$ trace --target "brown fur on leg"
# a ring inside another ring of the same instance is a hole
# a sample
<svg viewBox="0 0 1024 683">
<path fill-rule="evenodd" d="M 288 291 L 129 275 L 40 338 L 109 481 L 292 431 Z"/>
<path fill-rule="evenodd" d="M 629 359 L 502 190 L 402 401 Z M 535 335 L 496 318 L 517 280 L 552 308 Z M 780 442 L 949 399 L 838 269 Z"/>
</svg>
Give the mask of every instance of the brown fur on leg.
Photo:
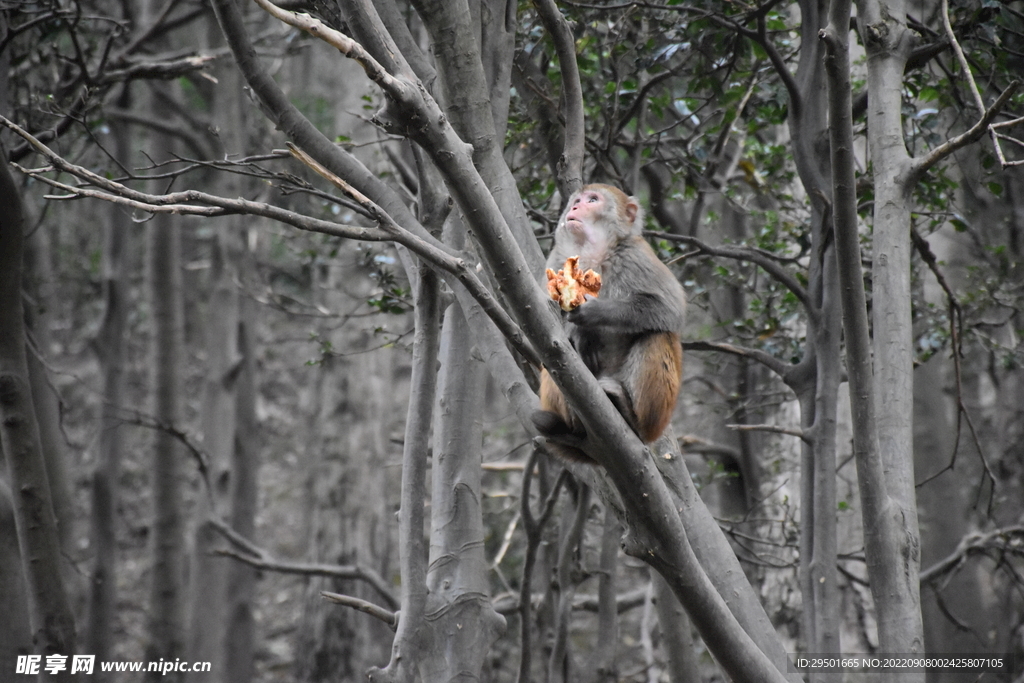
<svg viewBox="0 0 1024 683">
<path fill-rule="evenodd" d="M 671 420 L 681 383 L 682 365 L 682 349 L 678 335 L 669 331 L 651 335 L 634 346 L 630 353 L 631 360 L 639 361 L 636 368 L 636 382 L 631 386 L 634 412 L 638 417 L 637 432 L 643 442 L 650 443 L 660 437 Z"/>
<path fill-rule="evenodd" d="M 569 461 L 595 465 L 595 461 L 579 448 L 573 446 L 566 442 L 581 441 L 585 436 L 585 431 L 568 406 L 563 395 L 550 376 L 546 369 L 542 369 L 540 389 L 540 402 L 542 410 L 535 411 L 531 417 L 535 427 L 541 435 L 548 438 L 547 446 L 556 455 Z"/>
</svg>

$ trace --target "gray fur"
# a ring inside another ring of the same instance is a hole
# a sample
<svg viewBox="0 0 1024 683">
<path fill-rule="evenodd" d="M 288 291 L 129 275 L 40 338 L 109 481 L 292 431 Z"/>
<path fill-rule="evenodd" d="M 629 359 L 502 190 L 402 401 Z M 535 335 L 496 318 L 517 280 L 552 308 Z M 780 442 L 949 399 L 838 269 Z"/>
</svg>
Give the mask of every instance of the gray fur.
<svg viewBox="0 0 1024 683">
<path fill-rule="evenodd" d="M 555 232 L 555 242 L 547 261 L 547 268 L 559 271 L 568 257 L 579 256 L 581 270 L 593 269 L 602 276 L 602 285 L 598 295 L 564 316 L 567 334 L 576 349 L 626 420 L 636 429 L 637 417 L 633 410 L 632 390 L 638 381 L 646 352 L 638 342 L 656 334 L 669 333 L 680 335 L 684 325 L 686 300 L 680 283 L 641 236 L 642 216 L 637 203 L 634 221 L 624 220 L 618 213 L 620 199 L 617 193 L 602 186 L 586 186 L 581 193 L 592 189 L 601 193 L 605 200 L 605 211 L 587 226 L 587 238 L 578 237 L 579 230 L 570 230 L 566 223 L 566 216 L 579 194 L 572 196 Z M 534 420 L 540 431 L 548 435 L 578 431 L 547 411 L 540 411 Z M 576 460 L 587 459 L 584 455 L 570 452 L 562 455 Z M 636 200 L 628 197 L 630 210 Z"/>
</svg>

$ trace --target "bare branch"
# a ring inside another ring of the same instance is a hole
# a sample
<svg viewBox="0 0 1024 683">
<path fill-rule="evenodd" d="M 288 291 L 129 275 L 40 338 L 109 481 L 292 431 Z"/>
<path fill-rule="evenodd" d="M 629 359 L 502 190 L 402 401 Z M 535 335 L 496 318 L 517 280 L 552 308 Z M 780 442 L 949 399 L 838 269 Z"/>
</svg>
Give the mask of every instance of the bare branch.
<svg viewBox="0 0 1024 683">
<path fill-rule="evenodd" d="M 989 499 L 989 508 L 994 503 L 997 486 L 997 481 L 985 455 L 985 452 L 963 398 L 962 369 L 961 365 L 963 312 L 961 305 L 939 267 L 937 259 L 929 244 L 913 227 L 911 233 L 912 241 L 923 260 L 933 273 L 947 297 L 952 357 L 954 364 L 957 405 L 958 409 L 957 416 L 956 435 L 952 446 L 950 459 L 947 465 L 917 484 L 915 488 L 920 488 L 946 471 L 954 469 L 962 431 L 962 421 L 966 420 L 984 469 L 985 475 L 992 483 L 992 494 Z M 979 486 L 979 497 L 982 490 Z"/>
<path fill-rule="evenodd" d="M 223 49 L 213 53 L 200 54 L 159 61 L 141 61 L 122 68 L 103 72 L 96 76 L 96 84 L 104 85 L 136 79 L 157 79 L 170 80 L 204 68 L 211 62 L 219 57 L 227 55 L 227 50 Z"/>
<path fill-rule="evenodd" d="M 73 186 L 51 179 L 44 174 L 53 168 L 26 169 L 16 164 L 10 164 L 21 172 L 70 194 L 60 196 L 48 195 L 48 199 L 66 200 L 85 197 L 98 199 L 152 213 L 165 213 L 211 217 L 238 214 L 256 215 L 272 219 L 305 230 L 343 238 L 370 241 L 389 241 L 391 237 L 378 229 L 344 225 L 310 217 L 264 203 L 239 198 L 234 200 L 194 190 L 189 190 L 162 195 L 154 195 L 134 190 L 115 181 L 107 180 L 54 154 L 50 159 L 55 168 L 69 173 L 88 182 L 96 181 L 105 190 L 95 190 L 79 186 Z M 0 115 L 0 124 L 7 125 L 11 123 Z"/>
<path fill-rule="evenodd" d="M 231 527 L 225 522 L 215 517 L 210 517 L 206 521 L 212 528 L 220 533 L 230 542 L 234 545 L 250 555 L 260 559 L 264 559 L 266 554 L 264 550 L 247 539 Z"/>
<path fill-rule="evenodd" d="M 988 110 L 984 110 L 982 117 L 968 130 L 937 147 L 924 157 L 917 160 L 912 164 L 907 176 L 907 185 L 912 186 L 920 176 L 940 161 L 957 150 L 980 139 L 990 127 L 992 121 L 1018 89 L 1020 82 L 1015 80 L 1007 87 Z M 993 130 L 992 134 L 997 153 L 1002 164 L 1006 161 L 998 144 L 997 139 Z"/>
<path fill-rule="evenodd" d="M 335 174 L 331 172 L 307 154 L 290 143 L 289 148 L 294 156 L 351 197 L 372 216 L 386 233 L 431 263 L 456 276 L 463 284 L 503 334 L 524 357 L 536 365 L 541 365 L 539 357 L 524 335 L 521 329 L 498 303 L 483 283 L 473 272 L 464 259 L 451 256 L 439 247 L 430 244 L 398 225 L 391 216 L 378 205 Z"/>
<path fill-rule="evenodd" d="M 985 112 L 986 108 L 983 101 L 972 72 L 966 58 L 953 30 L 949 18 L 949 13 L 948 0 L 941 0 L 940 14 L 947 39 L 955 55 L 968 82 L 970 92 L 974 100 L 980 114 Z"/>
<path fill-rule="evenodd" d="M 698 341 L 685 341 L 683 345 L 684 350 L 713 351 L 725 353 L 754 360 L 765 366 L 784 379 L 793 366 L 761 350 L 741 347 L 722 342 Z"/>
<path fill-rule="evenodd" d="M 321 596 L 326 599 L 332 602 L 354 608 L 370 615 L 386 623 L 393 631 L 396 630 L 398 623 L 398 613 L 389 611 L 364 600 L 354 597 L 326 591 L 321 591 Z"/>
<path fill-rule="evenodd" d="M 562 76 L 562 98 L 564 105 L 565 131 L 563 151 L 558 161 L 558 173 L 565 189 L 570 195 L 582 187 L 582 169 L 585 137 L 584 116 L 582 101 L 582 92 L 575 48 L 575 40 L 571 29 L 553 0 L 534 0 L 534 4 L 554 44 Z"/>
<path fill-rule="evenodd" d="M 1019 542 L 1024 538 L 1024 526 L 1014 526 L 994 530 L 983 534 L 979 533 L 969 534 L 960 541 L 957 548 L 948 556 L 927 569 L 921 571 L 919 577 L 921 582 L 934 582 L 942 576 L 958 567 L 971 555 L 991 552 L 1020 554 Z"/>
<path fill-rule="evenodd" d="M 397 609 L 399 605 L 398 601 L 391 593 L 385 581 L 372 569 L 358 565 L 336 565 L 313 563 L 302 563 L 274 560 L 265 551 L 261 551 L 261 556 L 257 557 L 233 550 L 221 549 L 214 554 L 230 557 L 258 569 L 275 572 L 308 576 L 320 576 L 341 579 L 364 581 L 372 586 L 391 607 Z M 213 525 L 219 530 L 219 526 Z"/>
<path fill-rule="evenodd" d="M 388 92 L 403 91 L 409 87 L 408 83 L 395 78 L 367 51 L 356 41 L 308 14 L 284 10 L 268 0 L 254 0 L 259 6 L 272 16 L 289 25 L 302 30 L 336 48 L 345 56 L 358 62 L 364 69 L 368 77 Z"/>
<path fill-rule="evenodd" d="M 267 217 L 304 230 L 350 239 L 369 241 L 394 241 L 407 247 L 427 262 L 455 276 L 466 288 L 507 339 L 530 362 L 540 366 L 539 357 L 519 327 L 499 304 L 465 259 L 453 253 L 442 243 L 418 236 L 398 225 L 392 217 L 374 202 L 293 145 L 289 145 L 293 155 L 355 199 L 380 224 L 380 228 L 349 226 L 310 217 L 267 204 L 243 199 L 230 199 L 193 190 L 157 195 L 137 191 L 65 160 L 15 124 L 0 115 L 0 123 L 21 135 L 56 168 L 101 188 L 105 191 L 73 186 L 48 178 L 43 174 L 51 169 L 25 169 L 12 163 L 19 171 L 50 185 L 68 192 L 68 196 L 48 198 L 63 199 L 83 197 L 96 198 L 148 212 L 212 217 L 234 214 L 246 214 Z"/>
<path fill-rule="evenodd" d="M 726 258 L 753 263 L 763 269 L 794 294 L 804 305 L 809 316 L 817 317 L 817 308 L 812 302 L 806 290 L 799 282 L 795 276 L 780 265 L 775 257 L 760 250 L 746 247 L 726 246 L 713 247 L 693 236 L 665 233 L 645 233 L 660 239 L 683 243 L 694 247 L 699 253 L 710 256 Z"/>
<path fill-rule="evenodd" d="M 755 431 L 791 435 L 811 444 L 811 440 L 805 431 L 797 429 L 786 428 L 774 425 L 766 424 L 749 425 L 743 424 L 725 424 L 726 428 L 737 431 Z"/>
</svg>

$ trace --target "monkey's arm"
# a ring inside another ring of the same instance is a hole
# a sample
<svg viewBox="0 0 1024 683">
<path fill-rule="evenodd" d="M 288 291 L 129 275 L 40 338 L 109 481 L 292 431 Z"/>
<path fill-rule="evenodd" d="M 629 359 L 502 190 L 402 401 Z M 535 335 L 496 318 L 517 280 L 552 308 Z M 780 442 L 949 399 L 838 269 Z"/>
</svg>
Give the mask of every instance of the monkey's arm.
<svg viewBox="0 0 1024 683">
<path fill-rule="evenodd" d="M 606 327 L 617 331 L 633 333 L 656 331 L 680 332 L 684 322 L 684 311 L 680 300 L 674 300 L 673 292 L 666 293 L 638 292 L 624 298 L 599 298 L 591 299 L 581 306 L 569 313 L 567 317 L 568 322 L 583 328 L 594 327 Z"/>
</svg>

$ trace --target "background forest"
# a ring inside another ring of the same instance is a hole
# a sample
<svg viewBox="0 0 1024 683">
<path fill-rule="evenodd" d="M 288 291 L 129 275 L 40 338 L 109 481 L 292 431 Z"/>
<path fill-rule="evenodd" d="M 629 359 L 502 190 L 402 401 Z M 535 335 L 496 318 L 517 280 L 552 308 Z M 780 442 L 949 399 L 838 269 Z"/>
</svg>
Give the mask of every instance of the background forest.
<svg viewBox="0 0 1024 683">
<path fill-rule="evenodd" d="M 15 668 L 41 654 L 39 681 L 415 681 L 1024 681 L 1024 145 L 1023 141 L 1024 3 L 1019 0 L 579 2 L 492 0 L 120 0 L 0 0 L 0 502 L 0 682 L 33 679 Z M 641 199 L 648 241 L 683 284 L 689 300 L 682 390 L 670 435 L 644 448 L 572 350 L 538 280 L 565 200 L 585 182 L 610 182 Z M 583 415 L 595 468 L 548 456 L 530 420 L 542 363 Z M 802 653 L 1015 655 L 992 669 L 800 673 L 789 661 Z M 106 672 L 102 662 L 210 662 L 212 671 Z M 71 673 L 74 654 L 96 655 L 93 673 Z"/>
</svg>

